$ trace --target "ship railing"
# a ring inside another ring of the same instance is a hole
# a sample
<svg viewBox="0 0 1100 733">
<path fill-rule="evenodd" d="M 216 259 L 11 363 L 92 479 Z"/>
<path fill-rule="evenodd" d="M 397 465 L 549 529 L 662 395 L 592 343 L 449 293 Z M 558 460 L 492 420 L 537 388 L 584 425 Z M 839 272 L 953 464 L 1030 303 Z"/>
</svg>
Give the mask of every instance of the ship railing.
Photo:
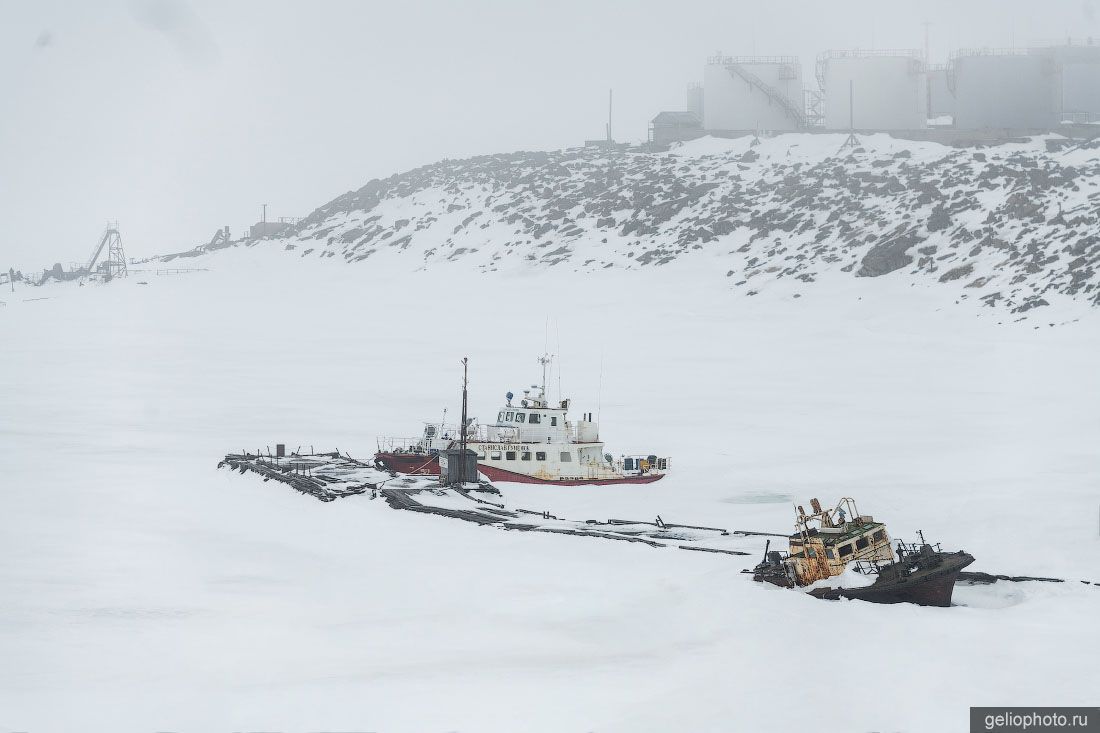
<svg viewBox="0 0 1100 733">
<path fill-rule="evenodd" d="M 457 424 L 429 422 L 425 421 L 424 438 L 440 438 L 444 436 L 457 436 L 460 428 Z"/>
<path fill-rule="evenodd" d="M 941 543 L 931 543 L 925 542 L 922 537 L 922 542 L 906 542 L 898 538 L 896 551 L 899 557 L 905 554 L 910 554 L 915 555 L 920 554 L 922 547 L 926 545 L 936 552 L 941 552 Z"/>
<path fill-rule="evenodd" d="M 1061 119 L 1062 123 L 1081 124 L 1095 124 L 1100 121 L 1100 114 L 1093 112 L 1062 112 Z"/>
<path fill-rule="evenodd" d="M 711 65 L 742 64 L 772 64 L 779 65 L 800 66 L 801 62 L 799 58 L 794 56 L 724 56 L 720 54 L 712 55 L 707 58 L 707 63 Z"/>
<path fill-rule="evenodd" d="M 424 448 L 423 438 L 419 437 L 379 436 L 376 440 L 378 450 L 382 452 L 403 452 L 407 453 L 422 452 Z"/>
<path fill-rule="evenodd" d="M 852 564 L 855 571 L 865 575 L 875 575 L 879 573 L 881 569 L 881 561 L 873 558 L 858 559 Z"/>
</svg>

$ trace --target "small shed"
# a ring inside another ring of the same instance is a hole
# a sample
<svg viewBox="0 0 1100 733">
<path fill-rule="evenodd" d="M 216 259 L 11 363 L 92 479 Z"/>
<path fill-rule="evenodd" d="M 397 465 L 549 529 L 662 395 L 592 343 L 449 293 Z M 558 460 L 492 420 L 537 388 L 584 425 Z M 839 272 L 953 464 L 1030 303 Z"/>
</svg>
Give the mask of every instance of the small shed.
<svg viewBox="0 0 1100 733">
<path fill-rule="evenodd" d="M 289 222 L 277 221 L 261 221 L 250 226 L 249 235 L 250 239 L 260 239 L 265 237 L 278 235 L 290 229 L 291 225 Z"/>
<path fill-rule="evenodd" d="M 465 461 L 463 461 L 463 451 L 461 447 L 455 447 L 440 451 L 438 457 L 440 468 L 440 478 L 442 484 L 463 483 L 478 483 L 477 456 L 476 451 L 467 448 L 465 452 Z"/>
<path fill-rule="evenodd" d="M 674 142 L 690 140 L 701 137 L 705 134 L 701 121 L 694 113 L 686 111 L 662 111 L 650 122 L 650 141 L 656 146 L 664 146 Z"/>
</svg>

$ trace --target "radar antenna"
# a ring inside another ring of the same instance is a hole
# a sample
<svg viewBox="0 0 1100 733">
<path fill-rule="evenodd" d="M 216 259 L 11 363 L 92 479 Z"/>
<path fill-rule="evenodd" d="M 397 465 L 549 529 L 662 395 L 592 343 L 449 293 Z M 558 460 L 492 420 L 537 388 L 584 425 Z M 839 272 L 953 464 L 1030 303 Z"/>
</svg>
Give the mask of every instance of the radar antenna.
<svg viewBox="0 0 1100 733">
<path fill-rule="evenodd" d="M 546 389 L 548 368 L 552 361 L 553 356 L 546 353 L 537 359 L 542 366 L 543 370 L 542 379 L 540 390 L 540 399 L 545 400 L 546 398 Z"/>
</svg>

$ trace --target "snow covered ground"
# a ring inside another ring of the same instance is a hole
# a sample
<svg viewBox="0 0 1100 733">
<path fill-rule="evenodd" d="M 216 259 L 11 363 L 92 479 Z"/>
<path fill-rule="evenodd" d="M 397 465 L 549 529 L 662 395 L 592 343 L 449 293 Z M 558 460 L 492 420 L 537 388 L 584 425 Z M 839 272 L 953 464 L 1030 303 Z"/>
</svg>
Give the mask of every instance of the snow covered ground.
<svg viewBox="0 0 1100 733">
<path fill-rule="evenodd" d="M 211 271 L 172 276 L 142 273 L 106 286 L 57 285 L 1 295 L 0 489 L 0 730 L 777 731 L 926 731 L 965 730 L 969 705 L 1096 705 L 1100 588 L 1076 580 L 1100 581 L 1098 312 L 1062 309 L 1020 323 L 902 278 L 838 278 L 795 297 L 776 286 L 756 298 L 734 298 L 704 257 L 640 272 L 471 274 L 458 263 L 413 273 L 368 262 L 351 265 L 256 249 L 228 251 L 186 262 Z M 674 473 L 654 485 L 598 488 L 501 485 L 509 502 L 571 518 L 652 519 L 782 533 L 793 525 L 792 504 L 851 496 L 899 537 L 925 536 L 976 555 L 975 571 L 1071 578 L 1068 584 L 1012 584 L 959 590 L 951 609 L 824 602 L 752 582 L 739 572 L 756 560 L 583 538 L 509 532 L 394 510 L 364 494 L 325 504 L 275 483 L 214 469 L 224 453 L 284 443 L 370 456 L 376 435 L 416 434 L 423 420 L 457 414 L 461 356 L 470 356 L 472 413 L 493 416 L 505 394 L 535 383 L 543 347 L 560 354 L 561 384 L 576 413 L 598 410 L 610 451 L 670 454 Z"/>
</svg>

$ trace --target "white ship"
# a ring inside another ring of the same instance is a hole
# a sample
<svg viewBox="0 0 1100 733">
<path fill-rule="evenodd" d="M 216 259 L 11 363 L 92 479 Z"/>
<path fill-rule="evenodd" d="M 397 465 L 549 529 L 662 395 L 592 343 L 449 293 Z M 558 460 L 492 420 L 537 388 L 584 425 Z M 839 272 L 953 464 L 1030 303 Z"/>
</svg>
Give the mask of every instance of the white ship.
<svg viewBox="0 0 1100 733">
<path fill-rule="evenodd" d="M 538 359 L 543 368 L 542 384 L 533 386 L 514 404 L 515 396 L 508 391 L 505 405 L 498 410 L 495 423 L 480 425 L 471 419 L 465 427 L 467 448 L 477 453 L 477 471 L 492 481 L 566 485 L 601 485 L 631 483 L 649 483 L 663 478 L 669 466 L 669 458 L 652 455 L 614 457 L 606 453 L 591 412 L 575 422 L 568 420 L 569 399 L 551 405 L 546 394 L 546 375 L 552 357 L 545 355 Z M 413 439 L 380 438 L 375 461 L 388 469 L 405 473 L 439 474 L 439 451 L 460 447 L 462 435 L 458 427 L 441 423 L 426 423 L 422 435 Z"/>
</svg>

